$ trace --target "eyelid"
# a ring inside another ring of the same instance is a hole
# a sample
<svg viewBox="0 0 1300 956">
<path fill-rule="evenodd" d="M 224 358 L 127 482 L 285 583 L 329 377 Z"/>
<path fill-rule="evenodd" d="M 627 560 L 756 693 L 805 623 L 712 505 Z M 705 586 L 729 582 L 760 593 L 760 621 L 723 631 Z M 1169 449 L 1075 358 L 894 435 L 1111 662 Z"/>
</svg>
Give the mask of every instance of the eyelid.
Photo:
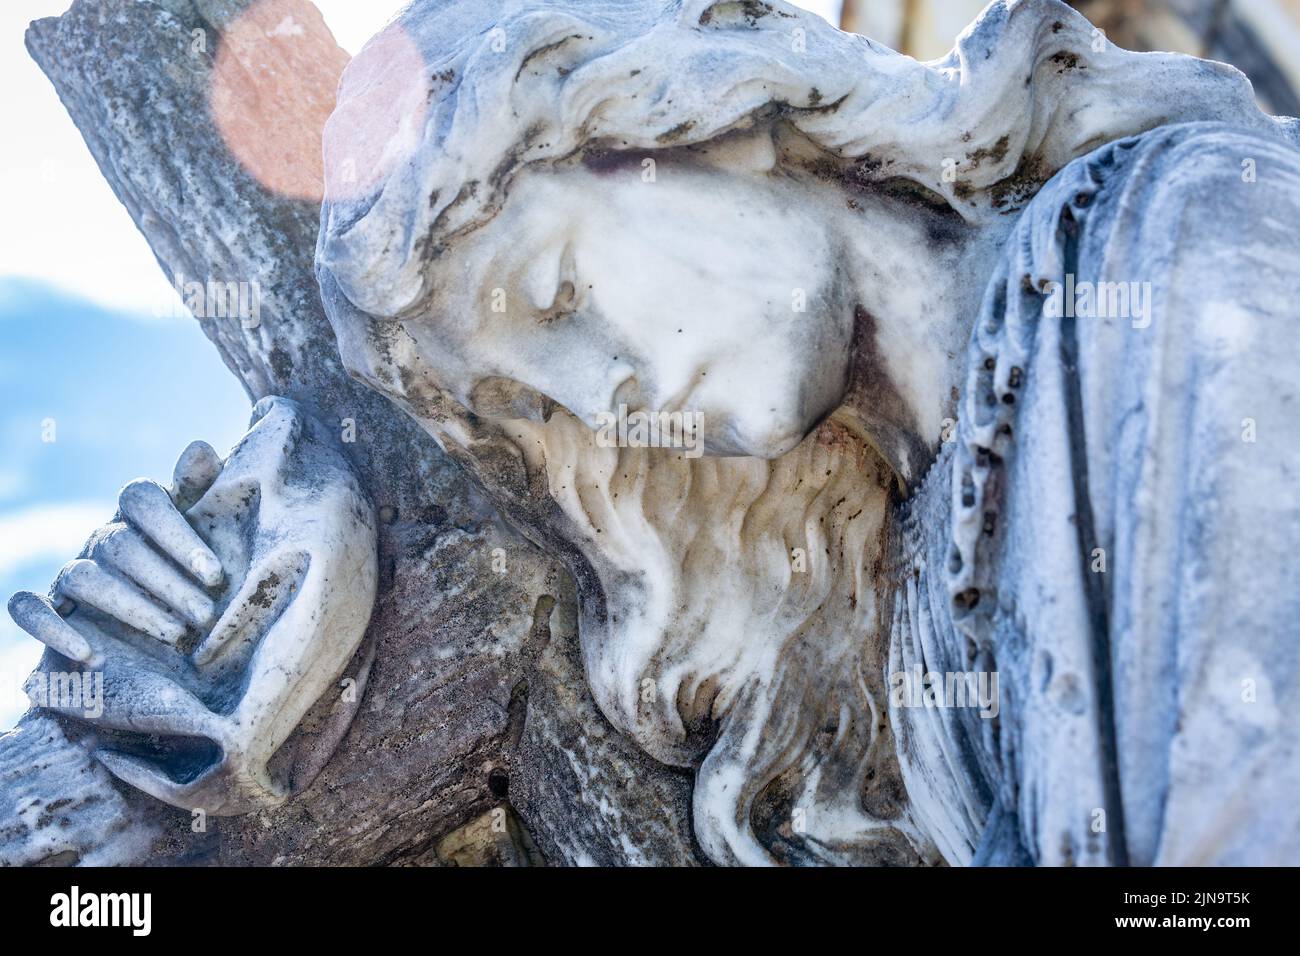
<svg viewBox="0 0 1300 956">
<path fill-rule="evenodd" d="M 571 307 L 576 298 L 576 276 L 574 248 L 571 242 L 566 241 L 562 245 L 557 244 L 534 260 L 529 266 L 524 278 L 524 290 L 528 301 L 537 312 L 563 311 Z"/>
</svg>

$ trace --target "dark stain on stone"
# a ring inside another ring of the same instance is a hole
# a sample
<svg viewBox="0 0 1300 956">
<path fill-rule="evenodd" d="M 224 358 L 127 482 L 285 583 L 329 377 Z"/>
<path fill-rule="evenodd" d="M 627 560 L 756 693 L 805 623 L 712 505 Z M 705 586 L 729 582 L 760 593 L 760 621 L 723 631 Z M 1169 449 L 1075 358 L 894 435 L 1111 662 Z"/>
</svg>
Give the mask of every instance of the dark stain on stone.
<svg viewBox="0 0 1300 956">
<path fill-rule="evenodd" d="M 1011 175 L 993 185 L 990 190 L 993 207 L 1010 214 L 1034 196 L 1042 186 L 1052 175 L 1053 171 L 1038 156 L 1025 156 Z"/>
<path fill-rule="evenodd" d="M 277 345 L 272 348 L 269 358 L 272 369 L 279 381 L 283 384 L 288 384 L 293 380 L 294 364 L 292 358 L 287 351 Z"/>
<path fill-rule="evenodd" d="M 700 15 L 699 26 L 706 26 L 712 23 L 716 14 L 725 8 L 730 12 L 738 12 L 744 18 L 746 25 L 752 28 L 757 26 L 758 20 L 772 13 L 773 9 L 769 4 L 758 0 L 733 0 L 733 2 L 718 3 L 711 6 Z"/>
<path fill-rule="evenodd" d="M 532 51 L 522 61 L 514 79 L 517 82 L 522 74 L 534 60 L 546 56 L 571 41 L 577 39 L 582 39 L 582 34 L 573 34 Z"/>
<path fill-rule="evenodd" d="M 249 599 L 250 603 L 268 610 L 272 605 L 274 600 L 273 590 L 280 584 L 281 579 L 276 572 L 272 572 L 260 581 L 256 589 Z"/>
<path fill-rule="evenodd" d="M 694 120 L 687 120 L 661 134 L 656 137 L 656 141 L 660 143 L 671 143 L 679 140 L 685 137 L 696 124 Z"/>
<path fill-rule="evenodd" d="M 1002 162 L 1008 153 L 1010 144 L 1009 135 L 1004 135 L 991 147 L 981 147 L 968 154 L 968 162 L 973 167 L 977 167 L 986 160 L 991 160 L 994 165 Z"/>
<path fill-rule="evenodd" d="M 854 311 L 853 363 L 850 372 L 850 381 L 845 403 L 856 411 L 868 432 L 875 436 L 878 449 L 904 449 L 905 461 L 889 460 L 901 483 L 904 470 L 910 470 L 913 475 L 922 475 L 932 455 L 918 437 L 919 433 L 906 402 L 890 375 L 890 363 L 877 342 L 877 321 L 869 311 L 859 304 Z"/>
<path fill-rule="evenodd" d="M 1080 57 L 1075 53 L 1068 51 L 1059 51 L 1050 58 L 1049 62 L 1058 65 L 1057 73 L 1062 74 L 1070 70 L 1077 69 L 1087 69 L 1081 63 Z"/>
</svg>

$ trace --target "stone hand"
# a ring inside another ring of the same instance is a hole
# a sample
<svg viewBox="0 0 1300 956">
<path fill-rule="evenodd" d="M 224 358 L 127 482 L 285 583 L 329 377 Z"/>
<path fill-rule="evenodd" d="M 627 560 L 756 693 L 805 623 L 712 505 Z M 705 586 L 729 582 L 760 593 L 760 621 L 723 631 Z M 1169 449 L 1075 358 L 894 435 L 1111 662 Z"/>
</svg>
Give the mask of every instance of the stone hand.
<svg viewBox="0 0 1300 956">
<path fill-rule="evenodd" d="M 92 535 L 81 555 L 60 572 L 48 598 L 22 591 L 8 605 L 15 622 L 50 649 L 32 680 L 43 692 L 35 702 L 85 723 L 96 757 L 118 778 L 170 804 L 227 815 L 276 804 L 307 785 L 337 742 L 352 712 L 331 692 L 361 645 L 374 600 L 377 572 L 373 508 L 327 431 L 291 401 L 273 398 L 257 403 L 250 430 L 224 463 L 208 445 L 196 441 L 180 457 L 170 490 L 150 480 L 132 481 L 120 494 L 117 518 Z M 328 730 L 295 734 L 309 714 L 321 713 Z"/>
</svg>

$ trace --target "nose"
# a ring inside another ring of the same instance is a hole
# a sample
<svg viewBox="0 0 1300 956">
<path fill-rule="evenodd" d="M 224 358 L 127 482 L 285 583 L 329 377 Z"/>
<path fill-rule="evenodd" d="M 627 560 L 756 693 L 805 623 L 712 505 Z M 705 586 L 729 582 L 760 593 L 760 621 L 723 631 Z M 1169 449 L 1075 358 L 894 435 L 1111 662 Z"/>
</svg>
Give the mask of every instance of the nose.
<svg viewBox="0 0 1300 956">
<path fill-rule="evenodd" d="M 712 419 L 706 411 L 702 417 L 703 446 L 705 454 L 716 457 L 753 457 L 771 460 L 781 457 L 796 447 L 803 439 L 807 432 L 802 423 L 780 420 L 764 423 L 764 427 L 752 429 L 732 418 L 717 416 Z"/>
</svg>

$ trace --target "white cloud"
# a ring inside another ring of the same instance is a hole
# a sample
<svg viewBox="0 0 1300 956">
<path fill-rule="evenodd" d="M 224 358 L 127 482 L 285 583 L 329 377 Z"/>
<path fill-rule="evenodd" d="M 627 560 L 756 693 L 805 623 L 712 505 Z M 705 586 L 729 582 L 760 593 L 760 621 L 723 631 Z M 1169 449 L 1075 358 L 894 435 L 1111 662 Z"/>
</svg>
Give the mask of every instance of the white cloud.
<svg viewBox="0 0 1300 956">
<path fill-rule="evenodd" d="M 0 502 L 16 497 L 25 492 L 30 484 L 28 477 L 21 470 L 10 467 L 0 467 Z"/>
<path fill-rule="evenodd" d="M 6 0 L 0 7 L 0 88 L 6 91 L 0 102 L 0 128 L 6 129 L 6 145 L 0 153 L 0 207 L 4 208 L 7 228 L 0 230 L 0 259 L 4 273 L 49 281 L 111 307 L 147 309 L 165 293 L 167 285 L 144 240 L 108 186 L 53 89 L 25 49 L 22 39 L 29 20 L 63 13 L 69 5 L 68 0 Z"/>
<path fill-rule="evenodd" d="M 23 688 L 26 679 L 42 657 L 43 645 L 21 632 L 11 624 L 0 628 L 0 734 L 11 729 L 28 707 L 28 699 Z M 18 640 L 10 640 L 9 629 L 14 631 Z"/>
<path fill-rule="evenodd" d="M 75 557 L 93 530 L 111 518 L 115 510 L 112 505 L 99 502 L 82 501 L 56 504 L 44 504 L 0 515 L 0 579 L 27 564 L 39 561 L 70 560 Z"/>
<path fill-rule="evenodd" d="M 316 4 L 339 45 L 354 56 L 367 41 L 379 31 L 405 3 L 392 0 L 373 0 L 369 3 L 358 3 L 354 0 L 317 0 Z"/>
</svg>

